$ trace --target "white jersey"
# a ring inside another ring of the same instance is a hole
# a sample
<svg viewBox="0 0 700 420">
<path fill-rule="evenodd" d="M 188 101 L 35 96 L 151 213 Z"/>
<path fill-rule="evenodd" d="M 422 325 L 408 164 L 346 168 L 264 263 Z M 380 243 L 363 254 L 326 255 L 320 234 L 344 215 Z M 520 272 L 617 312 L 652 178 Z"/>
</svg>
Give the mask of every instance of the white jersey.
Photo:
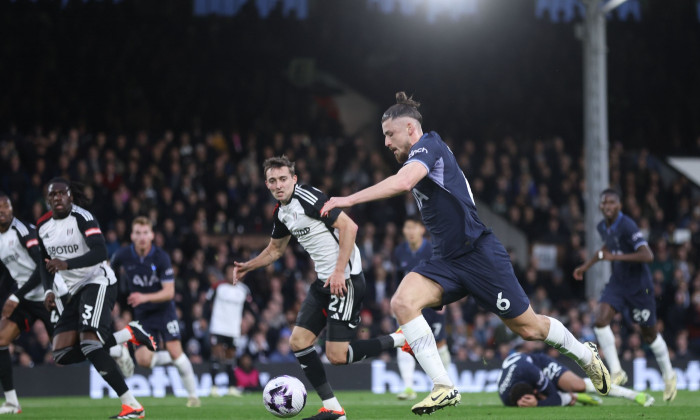
<svg viewBox="0 0 700 420">
<path fill-rule="evenodd" d="M 289 203 L 283 206 L 280 202 L 275 209 L 272 238 L 279 239 L 291 235 L 295 237 L 303 248 L 307 251 L 314 262 L 316 271 L 319 279 L 328 279 L 335 269 L 339 251 L 339 237 L 338 230 L 332 227 L 341 212 L 340 208 L 331 210 L 326 218 L 320 215 L 320 210 L 328 199 L 322 192 L 315 188 L 304 185 L 296 185 L 295 190 Z M 345 268 L 345 278 L 358 274 L 362 271 L 361 257 L 357 245 L 353 243 L 353 249 L 348 264 Z"/>
<path fill-rule="evenodd" d="M 243 283 L 234 284 L 223 282 L 217 285 L 215 289 L 210 289 L 207 299 L 213 299 L 209 330 L 211 334 L 219 335 L 236 338 L 240 337 L 241 331 L 242 316 L 245 302 L 250 292 L 249 288 Z"/>
<path fill-rule="evenodd" d="M 38 220 L 38 234 L 44 250 L 50 259 L 69 260 L 86 254 L 89 250 L 86 239 L 93 235 L 102 235 L 99 225 L 90 212 L 73 204 L 70 214 L 62 219 L 54 219 L 51 211 Z M 106 260 L 90 266 L 59 271 L 67 287 L 70 294 L 73 295 L 87 284 L 101 284 L 110 285 L 116 283 L 116 277 Z"/>
<path fill-rule="evenodd" d="M 12 278 L 16 281 L 18 288 L 21 288 L 30 278 L 35 272 L 37 268 L 37 264 L 30 254 L 29 249 L 39 246 L 35 228 L 31 226 L 26 225 L 16 218 L 14 218 L 11 223 L 9 229 L 5 232 L 0 234 L 0 259 Z M 24 298 L 31 301 L 44 301 L 43 287 L 40 283 L 37 287 L 27 292 Z"/>
</svg>

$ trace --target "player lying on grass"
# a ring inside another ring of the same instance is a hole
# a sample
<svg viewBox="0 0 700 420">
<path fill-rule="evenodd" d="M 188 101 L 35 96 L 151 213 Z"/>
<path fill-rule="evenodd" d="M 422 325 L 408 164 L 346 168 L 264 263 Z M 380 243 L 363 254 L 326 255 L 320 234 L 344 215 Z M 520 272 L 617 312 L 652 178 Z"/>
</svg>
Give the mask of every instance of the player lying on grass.
<svg viewBox="0 0 700 420">
<path fill-rule="evenodd" d="M 578 402 L 584 405 L 600 405 L 603 401 L 598 397 L 587 394 L 587 392 L 594 393 L 595 389 L 589 378 L 583 379 L 550 357 L 542 353 L 527 353 L 515 352 L 504 360 L 498 382 L 498 392 L 503 403 L 507 406 L 529 407 L 542 406 L 561 406 L 574 405 Z M 612 384 L 608 396 L 626 398 L 646 407 L 654 404 L 654 398 L 648 394 Z"/>
</svg>

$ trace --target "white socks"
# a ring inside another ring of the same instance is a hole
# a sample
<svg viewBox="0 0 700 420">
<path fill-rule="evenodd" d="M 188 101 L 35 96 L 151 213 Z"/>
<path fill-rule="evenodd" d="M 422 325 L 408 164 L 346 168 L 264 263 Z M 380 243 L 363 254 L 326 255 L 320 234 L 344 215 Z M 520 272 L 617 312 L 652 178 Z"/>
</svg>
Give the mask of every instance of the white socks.
<svg viewBox="0 0 700 420">
<path fill-rule="evenodd" d="M 117 344 L 122 344 L 128 341 L 132 338 L 131 332 L 126 328 L 124 328 L 120 330 L 113 333 L 113 335 L 115 339 Z"/>
<path fill-rule="evenodd" d="M 674 371 L 671 364 L 668 349 L 666 343 L 660 334 L 657 334 L 656 339 L 651 343 L 650 348 L 654 354 L 661 371 L 664 379 L 668 379 L 673 375 Z"/>
<path fill-rule="evenodd" d="M 399 348 L 403 346 L 403 345 L 406 340 L 404 334 L 400 333 L 392 333 L 388 335 L 393 338 L 394 342 L 394 346 L 395 348 Z"/>
<path fill-rule="evenodd" d="M 341 411 L 343 410 L 336 397 L 326 400 L 322 401 L 324 408 L 334 411 Z"/>
<path fill-rule="evenodd" d="M 432 330 L 422 315 L 420 315 L 407 323 L 400 326 L 404 335 L 412 350 L 416 358 L 425 372 L 433 381 L 435 385 L 454 386 L 448 375 L 439 355 Z"/>
<path fill-rule="evenodd" d="M 124 347 L 122 344 L 118 344 L 113 346 L 109 348 L 109 353 L 112 358 L 119 358 L 122 354 Z"/>
<path fill-rule="evenodd" d="M 135 398 L 130 390 L 127 390 L 125 393 L 120 396 L 119 397 L 122 403 L 123 404 L 127 405 L 133 408 L 142 408 L 142 406 Z"/>
<path fill-rule="evenodd" d="M 19 407 L 19 404 L 16 392 L 14 389 L 10 391 L 5 391 L 5 394 L 4 392 L 6 402 L 10 403 L 18 407 Z"/>
<path fill-rule="evenodd" d="M 595 327 L 594 331 L 598 341 L 600 348 L 607 363 L 611 373 L 621 371 L 621 367 L 615 343 L 615 337 L 609 325 L 602 328 Z"/>
<path fill-rule="evenodd" d="M 192 365 L 185 353 L 182 353 L 173 363 L 178 370 L 183 381 L 183 384 L 188 393 L 189 397 L 197 397 L 197 392 L 194 373 Z M 168 355 L 169 359 L 171 357 Z"/>
<path fill-rule="evenodd" d="M 162 350 L 161 351 L 157 351 L 153 354 L 150 365 L 151 369 L 156 366 L 161 366 L 170 364 L 174 362 L 171 357 L 168 351 Z"/>
<path fill-rule="evenodd" d="M 413 387 L 413 376 L 415 369 L 415 360 L 413 356 L 405 352 L 398 348 L 397 353 L 397 359 L 398 369 L 401 377 L 404 383 L 404 387 Z"/>
<path fill-rule="evenodd" d="M 558 391 L 560 397 L 562 402 L 561 401 L 561 406 L 567 406 L 571 403 L 572 399 L 571 393 Z"/>
<path fill-rule="evenodd" d="M 610 389 L 609 396 L 614 397 L 618 397 L 625 398 L 633 401 L 638 393 L 631 389 L 617 385 L 612 384 Z M 597 391 L 589 378 L 584 378 L 586 388 L 585 393 L 596 393 Z"/>
<path fill-rule="evenodd" d="M 558 350 L 563 354 L 571 358 L 581 366 L 588 365 L 592 359 L 592 353 L 587 347 L 575 339 L 569 330 L 565 328 L 561 322 L 554 318 L 548 317 L 550 321 L 550 328 L 547 336 L 545 342 Z"/>
</svg>

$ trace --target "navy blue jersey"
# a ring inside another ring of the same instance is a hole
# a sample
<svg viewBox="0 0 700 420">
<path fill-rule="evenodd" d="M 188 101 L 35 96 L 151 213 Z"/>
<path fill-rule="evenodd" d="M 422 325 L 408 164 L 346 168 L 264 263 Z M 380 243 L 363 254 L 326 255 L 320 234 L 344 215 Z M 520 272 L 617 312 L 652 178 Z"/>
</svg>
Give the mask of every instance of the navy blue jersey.
<svg viewBox="0 0 700 420">
<path fill-rule="evenodd" d="M 475 242 L 487 228 L 479 219 L 469 184 L 450 149 L 434 131 L 425 134 L 412 146 L 405 164 L 418 161 L 425 166 L 429 173 L 412 190 L 426 228 L 430 233 L 433 246 L 433 257 L 450 259 L 461 256 L 472 250 Z"/>
<path fill-rule="evenodd" d="M 620 212 L 617 218 L 608 229 L 604 220 L 598 224 L 597 229 L 607 249 L 614 254 L 625 254 L 634 253 L 639 247 L 648 245 L 641 232 L 635 222 L 629 217 Z M 612 261 L 612 270 L 611 281 L 632 285 L 647 284 L 651 279 L 651 273 L 647 263 Z"/>
<path fill-rule="evenodd" d="M 504 360 L 498 380 L 498 393 L 504 405 L 511 406 L 516 404 L 511 404 L 509 396 L 511 390 L 515 384 L 522 383 L 526 383 L 532 386 L 540 395 L 544 395 L 545 399 L 537 401 L 539 406 L 557 406 L 561 405 L 562 401 L 555 383 L 548 378 L 543 372 L 540 366 L 535 364 L 535 360 L 541 362 L 545 359 L 534 358 L 530 355 L 521 353 L 513 353 Z"/>
<path fill-rule="evenodd" d="M 422 260 L 429 260 L 432 255 L 432 248 L 430 243 L 431 242 L 424 238 L 420 247 L 415 252 L 411 249 L 409 244 L 405 241 L 398 245 L 394 250 L 394 259 L 397 270 L 397 274 L 400 281 L 403 277 L 408 273 Z"/>
<path fill-rule="evenodd" d="M 175 281 L 170 258 L 166 252 L 153 244 L 149 253 L 144 257 L 140 257 L 132 244 L 121 248 L 114 254 L 111 260 L 111 264 L 116 274 L 120 276 L 120 269 L 124 268 L 124 273 L 120 278 L 126 280 L 128 293 L 136 292 L 143 293 L 153 293 L 162 290 L 162 283 Z M 136 319 L 155 312 L 173 310 L 175 309 L 174 301 L 170 300 L 163 302 L 149 302 L 141 304 L 134 308 L 134 315 Z"/>
</svg>

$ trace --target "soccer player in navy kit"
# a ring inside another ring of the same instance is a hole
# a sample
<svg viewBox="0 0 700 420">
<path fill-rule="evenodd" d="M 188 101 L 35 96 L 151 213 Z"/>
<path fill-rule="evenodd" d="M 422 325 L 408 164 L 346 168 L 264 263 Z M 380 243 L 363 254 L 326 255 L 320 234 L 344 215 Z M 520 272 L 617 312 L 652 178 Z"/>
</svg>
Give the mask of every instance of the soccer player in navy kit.
<svg viewBox="0 0 700 420">
<path fill-rule="evenodd" d="M 127 303 L 133 307 L 135 319 L 140 322 L 144 329 L 155 337 L 159 337 L 165 344 L 166 351 L 154 352 L 142 345 L 136 349 L 135 355 L 137 362 L 140 366 L 151 368 L 158 365 L 173 364 L 178 370 L 188 394 L 187 407 L 199 407 L 201 403 L 198 396 L 193 368 L 191 362 L 183 351 L 179 326 L 174 300 L 175 286 L 171 261 L 166 251 L 152 244 L 154 237 L 151 221 L 142 215 L 133 219 L 131 235 L 132 244 L 121 248 L 112 256 L 111 265 L 116 274 L 125 273 L 122 277 L 126 282 L 128 292 Z M 119 348 L 122 352 L 122 356 L 131 360 L 126 348 Z"/>
<path fill-rule="evenodd" d="M 417 360 L 434 383 L 433 391 L 423 400 L 412 407 L 414 414 L 428 414 L 445 407 L 458 404 L 461 397 L 441 362 L 432 331 L 420 311 L 427 307 L 440 307 L 470 294 L 483 307 L 498 315 L 509 328 L 524 339 L 544 341 L 576 361 L 591 378 L 598 392 L 605 395 L 609 392 L 610 377 L 597 352 L 597 347 L 592 343 L 581 343 L 556 319 L 536 314 L 530 306 L 527 297 L 514 274 L 508 253 L 492 232 L 479 220 L 469 184 L 452 153 L 436 132 L 422 132 L 422 117 L 418 110 L 419 103 L 400 91 L 396 96 L 397 102 L 382 115 L 382 127 L 386 145 L 403 165 L 397 174 L 347 197 L 334 197 L 327 201 L 321 210 L 322 215 L 336 208 L 346 208 L 361 203 L 395 196 L 411 191 L 433 242 L 433 256 L 420 264 L 404 277 L 391 301 L 391 307 Z"/>
<path fill-rule="evenodd" d="M 610 326 L 612 319 L 616 312 L 629 311 L 632 319 L 640 325 L 644 341 L 649 345 L 654 354 L 662 373 L 665 384 L 664 400 L 671 401 L 675 398 L 677 377 L 670 361 L 667 344 L 657 330 L 654 288 L 651 273 L 647 264 L 653 261 L 653 254 L 635 222 L 621 211 L 620 195 L 615 189 L 606 189 L 601 194 L 600 208 L 604 218 L 596 227 L 604 243 L 603 247 L 585 263 L 575 269 L 573 275 L 575 279 L 582 280 L 585 272 L 596 262 L 605 260 L 612 262 L 612 273 L 610 279 L 602 293 L 597 310 L 595 325 L 595 333 L 610 368 L 613 384 L 624 384 L 627 380 L 627 375 L 621 368 L 615 344 L 615 338 Z"/>
<path fill-rule="evenodd" d="M 12 366 L 9 346 L 20 334 L 22 330 L 28 330 L 36 320 L 42 320 L 49 335 L 53 335 L 53 326 L 52 319 L 57 319 L 58 312 L 49 313 L 43 305 L 43 290 L 40 271 L 43 267 L 40 248 L 35 227 L 24 223 L 14 217 L 12 204 L 8 196 L 0 192 L 0 267 L 2 280 L 15 282 L 18 289 L 11 294 L 3 305 L 0 323 L 0 382 L 3 388 L 6 400 L 0 407 L 0 414 L 16 414 L 22 412 L 14 386 Z"/>
<path fill-rule="evenodd" d="M 429 240 L 425 238 L 425 227 L 419 217 L 409 217 L 405 220 L 402 231 L 406 240 L 395 247 L 393 256 L 398 279 L 402 278 L 422 261 L 429 260 L 432 255 L 432 246 Z M 428 324 L 432 328 L 439 354 L 443 364 L 447 370 L 451 362 L 451 358 L 447 344 L 446 325 L 446 317 L 445 310 L 437 311 L 432 308 L 424 308 L 422 313 Z M 398 400 L 413 400 L 418 396 L 412 388 L 413 382 L 413 374 L 415 370 L 415 358 L 409 353 L 410 349 L 400 349 L 397 353 L 397 361 L 399 372 L 404 383 L 404 390 L 397 395 Z"/>
<path fill-rule="evenodd" d="M 54 274 L 60 273 L 68 289 L 69 298 L 56 324 L 52 343 L 54 360 L 59 364 L 71 364 L 81 362 L 87 358 L 119 397 L 122 404 L 121 412 L 111 418 L 144 418 L 145 409 L 135 398 L 126 384 L 115 361 L 111 358 L 107 348 L 128 341 L 148 344 L 153 339 L 135 322 L 131 322 L 128 327 L 113 334 L 111 314 L 117 295 L 116 278 L 107 261 L 107 251 L 104 237 L 97 222 L 90 212 L 79 206 L 86 197 L 80 191 L 63 178 L 54 178 L 49 182 L 47 200 L 51 210 L 37 221 L 38 236 L 48 275 L 42 277 L 45 293 L 44 305 L 50 311 L 56 307 L 56 297 L 53 290 Z"/>
<path fill-rule="evenodd" d="M 338 209 L 322 216 L 319 211 L 327 198 L 321 191 L 307 185 L 298 185 L 293 163 L 283 156 L 268 158 L 263 165 L 266 185 L 279 204 L 275 207 L 273 230 L 269 244 L 258 256 L 244 263 L 234 262 L 233 280 L 234 284 L 248 272 L 269 265 L 282 256 L 293 235 L 313 260 L 318 279 L 312 284 L 299 312 L 290 339 L 290 345 L 303 371 L 323 402 L 323 406 L 317 414 L 305 420 L 346 420 L 346 415 L 327 380 L 321 360 L 314 347 L 318 335 L 326 328 L 326 355 L 331 363 L 338 365 L 354 363 L 379 355 L 383 351 L 402 346 L 406 342 L 402 334 L 396 333 L 367 340 L 352 340 L 356 335 L 356 329 L 360 322 L 361 304 L 366 288 L 359 249 L 355 243 L 357 226 L 348 215 Z"/>
<path fill-rule="evenodd" d="M 603 402 L 598 398 L 585 393 L 595 391 L 590 379 L 583 379 L 572 372 L 565 366 L 543 353 L 533 353 L 517 352 L 511 354 L 505 359 L 497 382 L 499 395 L 504 405 L 509 406 L 527 407 L 542 406 L 560 406 L 573 405 L 578 402 L 584 405 L 598 405 Z M 611 385 L 609 396 L 625 398 L 645 407 L 653 405 L 655 401 L 653 397 L 643 392 L 638 392 L 616 385 Z"/>
</svg>

